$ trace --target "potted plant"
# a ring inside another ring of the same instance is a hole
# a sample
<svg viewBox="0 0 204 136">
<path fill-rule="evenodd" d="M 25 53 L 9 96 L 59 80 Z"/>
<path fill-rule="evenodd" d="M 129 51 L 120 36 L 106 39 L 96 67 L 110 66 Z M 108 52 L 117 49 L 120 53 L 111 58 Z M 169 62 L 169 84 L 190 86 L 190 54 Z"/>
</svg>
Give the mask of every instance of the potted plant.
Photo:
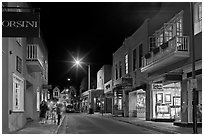
<svg viewBox="0 0 204 136">
<path fill-rule="evenodd" d="M 151 57 L 151 53 L 150 52 L 146 54 L 145 55 L 146 60 L 147 59 Z"/>
<path fill-rule="evenodd" d="M 158 47 L 157 47 L 153 49 L 153 53 L 156 54 L 159 52 L 160 48 Z"/>
<path fill-rule="evenodd" d="M 168 42 L 164 42 L 166 43 L 164 43 L 160 46 L 163 50 L 164 49 L 168 47 Z"/>
</svg>

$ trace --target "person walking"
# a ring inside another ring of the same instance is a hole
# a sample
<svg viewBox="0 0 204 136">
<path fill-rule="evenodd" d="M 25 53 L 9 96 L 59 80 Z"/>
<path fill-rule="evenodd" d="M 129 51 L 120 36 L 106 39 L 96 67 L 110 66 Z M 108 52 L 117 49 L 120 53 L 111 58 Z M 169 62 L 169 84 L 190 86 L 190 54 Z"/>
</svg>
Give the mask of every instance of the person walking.
<svg viewBox="0 0 204 136">
<path fill-rule="evenodd" d="M 40 116 L 41 122 L 42 124 L 46 123 L 46 112 L 48 111 L 48 107 L 45 101 L 43 100 L 40 105 Z"/>
<path fill-rule="evenodd" d="M 58 121 L 57 122 L 58 126 L 60 124 L 61 116 L 61 108 L 60 104 L 57 104 L 56 110 L 57 116 Z"/>
</svg>

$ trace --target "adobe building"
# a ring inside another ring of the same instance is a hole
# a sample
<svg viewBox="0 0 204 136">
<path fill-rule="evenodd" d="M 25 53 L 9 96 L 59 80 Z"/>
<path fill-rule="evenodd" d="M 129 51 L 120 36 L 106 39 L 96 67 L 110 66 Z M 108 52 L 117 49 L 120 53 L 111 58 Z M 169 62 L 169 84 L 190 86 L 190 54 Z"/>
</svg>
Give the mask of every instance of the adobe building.
<svg viewBox="0 0 204 136">
<path fill-rule="evenodd" d="M 144 51 L 143 59 L 142 63 L 141 72 L 147 74 L 146 78 L 149 86 L 146 92 L 150 97 L 149 102 L 149 113 L 147 118 L 153 120 L 163 120 L 175 121 L 174 125 L 175 124 L 192 124 L 192 89 L 191 84 L 192 80 L 192 48 L 196 49 L 195 50 L 195 72 L 197 84 L 197 98 L 198 106 L 202 104 L 202 37 L 202 32 L 201 25 L 202 19 L 201 15 L 202 9 L 202 3 L 194 3 L 194 20 L 191 19 L 191 14 L 190 3 L 163 3 L 160 12 L 149 21 L 148 32 L 149 37 L 148 50 L 147 47 Z M 198 122 L 201 122 L 203 116 L 198 116 Z M 194 33 L 192 33 L 192 22 L 194 25 Z M 194 47 L 192 41 L 192 37 L 194 37 Z M 198 114 L 202 115 L 202 111 Z"/>
<path fill-rule="evenodd" d="M 9 133 L 21 129 L 25 125 L 27 121 L 34 120 L 39 120 L 39 112 L 40 102 L 43 100 L 47 100 L 47 89 L 43 88 L 43 85 L 47 85 L 48 81 L 48 55 L 46 47 L 42 39 L 38 38 L 15 37 L 2 37 L 2 98 L 2 133 Z M 2 3 L 3 7 L 3 13 L 8 12 L 31 12 L 27 9 L 16 9 L 14 8 L 10 9 L 7 7 L 30 7 L 26 3 L 10 2 Z"/>
</svg>

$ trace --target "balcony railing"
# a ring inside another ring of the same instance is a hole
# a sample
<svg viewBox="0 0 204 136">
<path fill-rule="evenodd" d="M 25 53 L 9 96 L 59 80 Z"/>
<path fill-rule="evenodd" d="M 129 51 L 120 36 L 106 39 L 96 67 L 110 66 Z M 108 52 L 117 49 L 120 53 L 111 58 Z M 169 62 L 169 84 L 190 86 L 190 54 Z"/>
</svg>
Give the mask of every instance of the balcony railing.
<svg viewBox="0 0 204 136">
<path fill-rule="evenodd" d="M 31 44 L 27 45 L 27 52 L 26 61 L 29 62 L 30 65 L 33 65 L 34 68 L 36 64 L 35 64 L 36 62 L 39 63 L 41 68 L 44 69 L 44 63 L 43 59 L 44 60 L 42 52 L 39 47 L 39 45 L 35 44 Z M 35 71 L 37 72 L 39 70 Z M 36 68 L 38 69 L 40 68 Z"/>
<path fill-rule="evenodd" d="M 168 61 L 166 60 L 170 60 L 169 62 L 175 61 L 179 60 L 182 58 L 190 57 L 189 56 L 189 37 L 187 36 L 177 36 L 175 37 L 174 37 L 167 42 L 160 45 L 160 47 L 155 48 L 153 51 L 148 54 L 145 55 L 142 60 L 142 66 L 141 71 L 143 71 L 143 72 L 147 70 L 155 69 L 155 65 L 153 64 L 158 64 L 162 62 L 163 61 L 167 61 L 167 62 L 163 62 L 166 64 L 168 63 Z M 172 56 L 174 59 L 173 61 L 171 58 Z M 163 66 L 165 65 L 161 65 Z"/>
</svg>

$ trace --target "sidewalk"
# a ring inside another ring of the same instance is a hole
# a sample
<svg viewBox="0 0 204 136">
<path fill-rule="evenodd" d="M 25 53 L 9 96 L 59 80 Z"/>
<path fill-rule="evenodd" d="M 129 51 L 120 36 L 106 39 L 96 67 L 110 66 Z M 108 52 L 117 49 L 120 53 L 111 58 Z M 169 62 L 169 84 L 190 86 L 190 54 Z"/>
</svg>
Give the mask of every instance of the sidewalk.
<svg viewBox="0 0 204 136">
<path fill-rule="evenodd" d="M 116 117 L 111 114 L 103 114 L 103 115 L 99 113 L 93 113 L 95 114 L 91 114 L 99 117 L 103 117 L 111 118 L 116 120 L 125 122 L 136 125 L 137 126 L 139 126 L 154 130 L 158 131 L 165 134 L 193 134 L 193 128 L 185 127 L 181 127 L 173 125 L 173 122 L 160 122 L 148 121 L 136 118 L 137 117 Z M 202 128 L 200 127 L 196 130 L 198 130 L 198 134 L 202 134 Z"/>
<path fill-rule="evenodd" d="M 38 121 L 36 121 L 28 122 L 25 126 L 25 127 L 15 132 L 12 133 L 15 134 L 53 134 L 57 133 L 58 130 L 62 123 L 64 119 L 64 116 L 62 116 L 61 122 L 59 126 L 57 124 L 50 120 L 46 121 L 48 122 L 44 124 L 42 124 Z"/>
</svg>

